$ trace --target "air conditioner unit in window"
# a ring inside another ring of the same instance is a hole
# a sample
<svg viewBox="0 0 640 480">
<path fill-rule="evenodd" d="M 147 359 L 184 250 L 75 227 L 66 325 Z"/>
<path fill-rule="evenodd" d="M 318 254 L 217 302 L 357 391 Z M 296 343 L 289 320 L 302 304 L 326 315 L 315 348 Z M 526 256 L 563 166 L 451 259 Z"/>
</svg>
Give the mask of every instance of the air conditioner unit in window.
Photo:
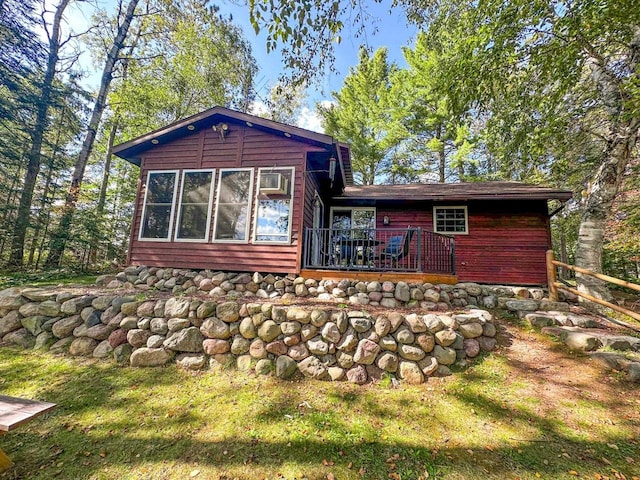
<svg viewBox="0 0 640 480">
<path fill-rule="evenodd" d="M 260 176 L 260 193 L 265 194 L 287 194 L 288 183 L 288 179 L 283 175 L 279 173 L 262 173 Z"/>
</svg>

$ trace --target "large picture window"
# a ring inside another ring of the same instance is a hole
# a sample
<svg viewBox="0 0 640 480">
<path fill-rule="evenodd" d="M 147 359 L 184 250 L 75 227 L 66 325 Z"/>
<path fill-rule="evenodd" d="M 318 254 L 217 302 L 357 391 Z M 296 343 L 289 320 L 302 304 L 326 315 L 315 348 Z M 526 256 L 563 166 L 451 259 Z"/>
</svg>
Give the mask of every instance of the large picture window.
<svg viewBox="0 0 640 480">
<path fill-rule="evenodd" d="M 436 206 L 433 211 L 434 225 L 434 230 L 436 233 L 451 234 L 468 234 L 468 223 L 467 206 Z"/>
<path fill-rule="evenodd" d="M 331 227 L 337 235 L 352 238 L 367 238 L 371 236 L 376 226 L 376 208 L 356 208 L 336 207 L 331 209 Z"/>
<path fill-rule="evenodd" d="M 179 241 L 207 241 L 211 215 L 211 205 L 213 178 L 214 171 L 210 170 L 187 170 L 183 172 L 177 224 L 175 239 Z"/>
<path fill-rule="evenodd" d="M 148 175 L 146 185 L 141 227 L 139 237 L 142 240 L 153 240 L 157 241 L 169 239 L 173 222 L 173 206 L 176 193 L 177 183 L 177 171 L 151 171 Z"/>
<path fill-rule="evenodd" d="M 291 232 L 292 206 L 294 168 L 285 169 L 259 169 L 258 176 L 258 188 L 255 217 L 254 238 L 254 243 L 289 243 Z"/>
<path fill-rule="evenodd" d="M 251 208 L 251 201 L 253 185 L 253 169 L 222 169 L 220 172 L 216 206 L 216 216 L 214 234 L 214 241 L 243 242 L 248 242 L 249 219 Z"/>
</svg>

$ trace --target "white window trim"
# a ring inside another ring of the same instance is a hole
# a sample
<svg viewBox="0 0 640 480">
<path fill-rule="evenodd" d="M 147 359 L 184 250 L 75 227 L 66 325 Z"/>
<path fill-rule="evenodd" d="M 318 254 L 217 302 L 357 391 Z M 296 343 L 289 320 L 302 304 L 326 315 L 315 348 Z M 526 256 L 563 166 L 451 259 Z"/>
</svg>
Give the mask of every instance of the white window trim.
<svg viewBox="0 0 640 480">
<path fill-rule="evenodd" d="M 360 207 L 338 206 L 330 206 L 330 217 L 329 228 L 332 229 L 334 220 L 334 210 L 352 210 L 352 216 L 351 218 L 353 223 L 353 211 L 373 211 L 373 228 L 376 229 L 377 227 L 377 207 Z M 353 225 L 351 227 L 353 230 Z"/>
<path fill-rule="evenodd" d="M 290 201 L 290 215 L 288 224 L 287 239 L 280 241 L 268 240 L 270 241 L 262 241 L 256 239 L 258 223 L 259 194 L 260 196 L 259 188 L 256 189 L 254 213 L 254 222 L 252 239 L 252 243 L 263 245 L 286 245 L 291 244 L 291 237 L 293 220 L 294 202 L 295 172 L 295 167 L 276 167 L 270 168 L 259 168 L 257 175 L 258 183 L 260 178 L 260 173 L 264 171 L 281 170 L 291 170 Z"/>
<path fill-rule="evenodd" d="M 216 179 L 215 174 L 215 169 L 186 169 L 182 171 L 180 191 L 178 199 L 177 216 L 176 226 L 174 234 L 174 241 L 176 242 L 199 243 L 208 242 L 209 238 L 211 222 L 213 215 L 212 216 L 213 187 L 214 189 Z M 205 232 L 205 237 L 200 239 L 187 239 L 178 237 L 179 228 L 182 214 L 182 200 L 184 191 L 185 177 L 187 173 L 212 173 L 207 210 L 208 213 Z"/>
<path fill-rule="evenodd" d="M 175 206 L 176 196 L 179 180 L 179 170 L 152 170 L 147 173 L 147 177 L 145 185 L 145 193 L 143 201 L 143 207 L 139 229 L 138 240 L 148 242 L 161 242 L 170 241 L 172 236 L 174 215 L 175 213 Z M 148 238 L 142 236 L 147 204 L 148 188 L 150 176 L 153 174 L 168 174 L 170 173 L 176 174 L 175 175 L 174 189 L 170 211 L 169 225 L 167 237 L 161 238 Z"/>
<path fill-rule="evenodd" d="M 242 168 L 219 168 L 216 198 L 215 213 L 213 217 L 214 221 L 214 228 L 211 243 L 217 243 L 242 244 L 249 244 L 250 232 L 252 206 L 254 179 L 254 168 Z M 220 203 L 221 181 L 222 183 L 223 172 L 230 172 L 240 171 L 247 171 L 251 172 L 250 176 L 249 195 L 248 199 L 247 212 L 249 216 L 246 223 L 245 230 L 245 240 L 238 240 L 232 239 L 228 240 L 224 239 L 216 239 L 218 210 Z"/>
<path fill-rule="evenodd" d="M 439 205 L 437 206 L 433 206 L 432 214 L 433 220 L 433 229 L 434 233 L 446 235 L 469 235 L 468 218 L 468 210 L 467 206 L 455 205 Z M 437 223 L 436 210 L 439 209 L 451 209 L 462 210 L 464 211 L 465 227 L 465 232 L 443 232 L 437 230 Z"/>
</svg>

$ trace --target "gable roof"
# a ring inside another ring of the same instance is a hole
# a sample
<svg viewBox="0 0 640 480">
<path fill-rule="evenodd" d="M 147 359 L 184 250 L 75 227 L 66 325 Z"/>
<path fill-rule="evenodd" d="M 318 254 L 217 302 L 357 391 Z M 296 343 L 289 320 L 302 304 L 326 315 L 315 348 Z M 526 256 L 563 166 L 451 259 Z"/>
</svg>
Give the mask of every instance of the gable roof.
<svg viewBox="0 0 640 480">
<path fill-rule="evenodd" d="M 141 155 L 146 151 L 159 144 L 166 144 L 173 140 L 193 133 L 212 126 L 222 121 L 245 125 L 252 128 L 256 128 L 277 135 L 282 136 L 314 145 L 333 149 L 342 160 L 346 183 L 352 183 L 352 175 L 349 152 L 349 147 L 345 144 L 338 143 L 333 137 L 298 127 L 292 126 L 218 106 L 192 116 L 179 120 L 161 128 L 118 145 L 113 148 L 114 154 L 130 162 L 139 166 L 141 161 Z"/>
<path fill-rule="evenodd" d="M 456 201 L 479 200 L 547 200 L 556 199 L 562 201 L 568 200 L 573 197 L 571 191 L 545 187 L 517 182 L 489 181 L 487 182 L 447 183 L 387 185 L 373 185 L 347 186 L 342 195 L 335 198 L 347 200 L 405 200 Z"/>
</svg>

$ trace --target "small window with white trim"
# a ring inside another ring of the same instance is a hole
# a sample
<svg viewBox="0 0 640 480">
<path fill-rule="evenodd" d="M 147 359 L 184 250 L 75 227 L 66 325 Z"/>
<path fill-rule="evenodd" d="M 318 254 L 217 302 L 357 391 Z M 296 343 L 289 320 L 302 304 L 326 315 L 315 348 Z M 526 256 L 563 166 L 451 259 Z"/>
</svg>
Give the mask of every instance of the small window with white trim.
<svg viewBox="0 0 640 480">
<path fill-rule="evenodd" d="M 254 232 L 254 243 L 289 243 L 291 236 L 293 184 L 295 168 L 281 168 L 271 169 L 258 169 L 258 187 L 256 206 Z"/>
<path fill-rule="evenodd" d="M 248 241 L 253 183 L 253 168 L 240 168 L 238 169 L 221 169 L 218 183 L 214 235 L 214 242 L 237 242 L 244 243 Z"/>
<path fill-rule="evenodd" d="M 177 187 L 177 177 L 178 171 L 149 171 L 145 188 L 144 204 L 139 235 L 139 240 L 158 241 L 170 240 L 173 224 L 174 208 L 173 208 Z"/>
<path fill-rule="evenodd" d="M 175 236 L 175 241 L 205 241 L 208 239 L 211 216 L 212 191 L 214 170 L 184 170 L 182 176 L 182 182 L 177 224 Z"/>
<path fill-rule="evenodd" d="M 434 232 L 446 234 L 468 234 L 468 215 L 466 206 L 433 206 Z"/>
</svg>

